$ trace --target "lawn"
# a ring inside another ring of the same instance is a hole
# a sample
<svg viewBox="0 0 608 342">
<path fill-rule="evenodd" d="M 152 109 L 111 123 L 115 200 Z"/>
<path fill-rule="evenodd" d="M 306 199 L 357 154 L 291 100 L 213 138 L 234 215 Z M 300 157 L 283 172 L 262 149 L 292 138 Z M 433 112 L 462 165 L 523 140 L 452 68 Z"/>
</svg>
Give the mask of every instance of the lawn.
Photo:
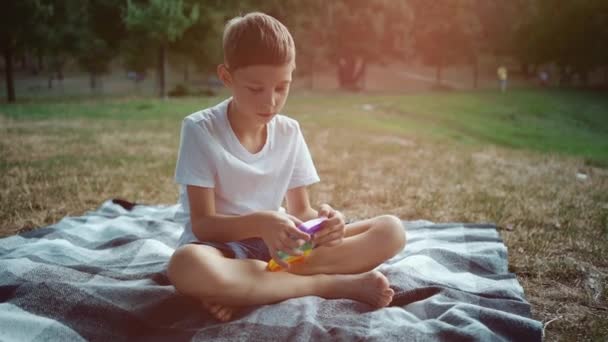
<svg viewBox="0 0 608 342">
<path fill-rule="evenodd" d="M 298 92 L 292 95 L 284 112 L 300 121 L 322 180 L 311 188 L 312 203 L 329 202 L 353 219 L 384 213 L 395 214 L 406 220 L 425 219 L 438 222 L 492 222 L 497 224 L 509 250 L 509 268 L 517 274 L 533 307 L 535 318 L 546 323 L 547 340 L 596 340 L 608 337 L 608 291 L 605 285 L 608 272 L 608 97 L 595 93 L 572 91 L 521 89 L 502 94 L 493 91 L 425 93 L 407 95 L 323 93 Z M 149 204 L 175 203 L 178 189 L 172 180 L 179 138 L 180 120 L 189 113 L 218 102 L 220 97 L 161 100 L 117 97 L 98 100 L 37 100 L 14 105 L 0 104 L 0 224 L 0 237 L 53 223 L 67 215 L 79 215 L 98 206 L 105 199 L 117 197 Z"/>
</svg>

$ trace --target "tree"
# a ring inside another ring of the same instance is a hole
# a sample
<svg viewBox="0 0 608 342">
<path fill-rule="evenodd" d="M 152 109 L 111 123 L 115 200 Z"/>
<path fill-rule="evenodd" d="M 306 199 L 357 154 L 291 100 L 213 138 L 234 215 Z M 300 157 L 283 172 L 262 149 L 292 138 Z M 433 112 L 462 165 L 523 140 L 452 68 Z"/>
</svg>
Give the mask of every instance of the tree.
<svg viewBox="0 0 608 342">
<path fill-rule="evenodd" d="M 41 39 L 38 44 L 50 60 L 49 88 L 52 88 L 53 79 L 63 80 L 63 73 L 64 67 L 69 58 L 77 55 L 80 49 L 80 46 L 87 31 L 87 9 L 90 0 L 65 0 L 59 1 L 52 1 L 53 10 L 51 15 L 45 23 L 45 28 Z"/>
<path fill-rule="evenodd" d="M 600 0 L 589 0 L 573 2 L 562 1 L 557 3 L 549 0 L 537 0 L 532 2 L 523 16 L 526 20 L 518 27 L 515 37 L 515 55 L 525 63 L 541 64 L 546 63 L 554 63 L 560 68 L 560 85 L 570 84 L 573 75 L 579 75 L 583 84 L 587 84 L 588 72 L 608 63 L 608 46 L 606 42 L 608 38 L 608 2 Z"/>
<path fill-rule="evenodd" d="M 327 24 L 319 27 L 327 32 L 323 40 L 329 59 L 336 67 L 339 84 L 342 89 L 357 90 L 364 88 L 362 84 L 368 63 L 375 63 L 383 64 L 388 61 L 403 57 L 408 48 L 406 39 L 412 24 L 412 14 L 411 9 L 406 3 L 389 0 L 373 0 L 369 1 L 361 0 L 344 0 L 331 2 L 326 9 L 327 13 L 320 15 L 327 18 Z M 370 13 L 374 13 L 374 21 L 369 21 Z"/>
<path fill-rule="evenodd" d="M 44 23 L 49 18 L 52 13 L 53 7 L 49 4 L 39 0 L 21 0 L 19 1 L 13 1 L 3 4 L 0 14 L 0 48 L 2 51 L 5 67 L 5 74 L 8 102 L 12 103 L 16 101 L 14 82 L 13 60 L 16 53 L 32 46 L 32 42 L 40 41 L 40 37 L 44 30 Z"/>
<path fill-rule="evenodd" d="M 431 2 L 421 1 L 415 2 L 415 22 L 413 35 L 417 53 L 425 63 L 434 66 L 436 70 L 436 84 L 441 84 L 443 68 L 449 65 L 472 60 L 476 59 L 471 32 L 472 26 L 467 21 L 472 19 L 467 10 L 467 2 L 460 0 L 438 0 Z"/>
<path fill-rule="evenodd" d="M 298 1 L 294 0 L 283 0 L 261 1 L 246 1 L 243 10 L 260 10 L 275 17 L 288 27 L 294 38 L 298 52 L 297 57 L 298 71 L 312 74 L 316 66 L 328 64 L 335 67 L 338 84 L 342 89 L 359 90 L 364 87 L 364 80 L 367 68 L 370 63 L 385 63 L 394 59 L 402 58 L 409 47 L 406 39 L 412 23 L 412 11 L 406 2 L 390 0 L 335 0 L 330 2 L 319 0 Z"/>
<path fill-rule="evenodd" d="M 169 43 L 174 42 L 181 37 L 185 30 L 197 22 L 199 16 L 198 5 L 193 6 L 188 16 L 184 12 L 184 4 L 182 0 L 169 1 L 161 0 L 149 0 L 146 5 L 135 5 L 132 0 L 127 0 L 127 10 L 124 19 L 126 25 L 128 29 L 145 33 L 147 38 L 157 46 L 158 56 L 157 69 L 159 89 L 159 95 L 162 99 L 166 96 L 165 81 L 165 77 L 167 61 L 167 51 Z"/>
<path fill-rule="evenodd" d="M 91 89 L 97 88 L 97 77 L 109 71 L 112 59 L 119 54 L 119 50 L 126 33 L 126 29 L 120 15 L 124 8 L 122 0 L 89 0 L 84 15 L 85 16 L 86 28 L 80 33 L 80 37 L 76 55 L 78 62 L 82 68 L 90 74 L 90 83 Z"/>
<path fill-rule="evenodd" d="M 226 17 L 232 7 L 221 1 L 197 0 L 190 0 L 185 3 L 186 10 L 199 6 L 199 16 L 196 22 L 185 30 L 181 38 L 169 44 L 170 51 L 178 56 L 177 58 L 181 63 L 184 76 L 184 82 L 188 81 L 190 72 L 189 65 L 191 62 L 198 71 L 208 72 L 212 70 L 215 71 L 215 66 L 221 62 L 222 56 L 222 40 L 223 28 Z"/>
<path fill-rule="evenodd" d="M 274 17 L 280 21 L 287 27 L 294 38 L 297 53 L 296 60 L 297 67 L 296 70 L 299 74 L 309 75 L 310 79 L 310 87 L 314 88 L 314 72 L 318 64 L 326 64 L 322 62 L 327 59 L 328 54 L 327 34 L 328 30 L 326 26 L 329 21 L 326 15 L 327 2 L 320 0 L 310 0 L 306 1 L 290 0 L 261 0 L 244 3 L 248 7 L 244 10 L 257 10 L 268 14 Z"/>
</svg>

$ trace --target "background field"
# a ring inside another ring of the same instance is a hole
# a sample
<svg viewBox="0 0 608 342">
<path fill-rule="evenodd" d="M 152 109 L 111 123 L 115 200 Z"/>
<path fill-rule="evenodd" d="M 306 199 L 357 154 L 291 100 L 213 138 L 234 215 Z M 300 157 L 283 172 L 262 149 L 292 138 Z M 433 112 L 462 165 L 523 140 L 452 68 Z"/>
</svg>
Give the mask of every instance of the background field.
<svg viewBox="0 0 608 342">
<path fill-rule="evenodd" d="M 351 218 L 361 218 L 389 212 L 407 220 L 426 219 L 438 222 L 493 222 L 498 224 L 509 251 L 509 266 L 518 276 L 533 307 L 535 317 L 546 323 L 547 340 L 598 340 L 608 336 L 608 291 L 605 286 L 608 265 L 608 99 L 601 93 L 542 89 L 518 89 L 502 94 L 489 87 L 480 91 L 400 94 L 347 94 L 332 90 L 308 91 L 302 86 L 292 95 L 284 112 L 300 121 L 322 180 L 310 189 L 313 203 L 329 202 Z M 67 215 L 79 215 L 98 206 L 106 199 L 117 197 L 148 204 L 175 203 L 178 189 L 172 180 L 179 138 L 180 121 L 185 115 L 218 102 L 225 94 L 214 97 L 159 100 L 140 97 L 103 97 L 98 99 L 38 97 L 13 105 L 0 104 L 0 237 L 50 224 Z"/>
</svg>

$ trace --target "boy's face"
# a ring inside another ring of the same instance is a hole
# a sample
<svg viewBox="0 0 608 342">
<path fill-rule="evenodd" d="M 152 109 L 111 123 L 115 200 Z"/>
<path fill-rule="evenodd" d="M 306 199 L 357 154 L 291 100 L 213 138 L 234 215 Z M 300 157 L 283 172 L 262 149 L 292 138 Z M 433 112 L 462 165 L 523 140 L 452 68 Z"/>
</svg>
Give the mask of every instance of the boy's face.
<svg viewBox="0 0 608 342">
<path fill-rule="evenodd" d="M 255 122 L 266 123 L 270 121 L 283 107 L 288 96 L 294 68 L 293 64 L 289 63 L 284 65 L 277 66 L 271 65 L 254 65 L 241 68 L 231 72 L 223 65 L 218 66 L 218 71 L 220 78 L 228 88 L 232 90 L 233 99 L 240 114 Z"/>
</svg>

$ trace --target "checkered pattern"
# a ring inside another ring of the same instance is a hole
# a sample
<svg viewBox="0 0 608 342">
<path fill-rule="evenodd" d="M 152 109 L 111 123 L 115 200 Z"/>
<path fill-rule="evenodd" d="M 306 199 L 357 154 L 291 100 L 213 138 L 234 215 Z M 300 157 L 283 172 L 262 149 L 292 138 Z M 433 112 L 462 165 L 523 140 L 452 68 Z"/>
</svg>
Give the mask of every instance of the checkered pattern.
<svg viewBox="0 0 608 342">
<path fill-rule="evenodd" d="M 0 341 L 79 340 L 125 341 L 137 339 L 148 340 L 294 340 L 298 341 L 373 340 L 383 341 L 396 340 L 541 340 L 542 323 L 530 318 L 530 308 L 514 275 L 507 271 L 507 250 L 493 225 L 435 224 L 425 221 L 406 222 L 408 241 L 406 249 L 379 268 L 389 279 L 397 294 L 389 307 L 375 311 L 365 304 L 349 300 L 327 300 L 312 296 L 287 300 L 278 304 L 252 307 L 245 310 L 232 322 L 220 323 L 212 319 L 193 301 L 176 293 L 163 272 L 182 229 L 172 218 L 177 206 L 126 205 L 118 201 L 107 201 L 97 210 L 80 217 L 67 217 L 56 224 L 0 240 Z"/>
</svg>

